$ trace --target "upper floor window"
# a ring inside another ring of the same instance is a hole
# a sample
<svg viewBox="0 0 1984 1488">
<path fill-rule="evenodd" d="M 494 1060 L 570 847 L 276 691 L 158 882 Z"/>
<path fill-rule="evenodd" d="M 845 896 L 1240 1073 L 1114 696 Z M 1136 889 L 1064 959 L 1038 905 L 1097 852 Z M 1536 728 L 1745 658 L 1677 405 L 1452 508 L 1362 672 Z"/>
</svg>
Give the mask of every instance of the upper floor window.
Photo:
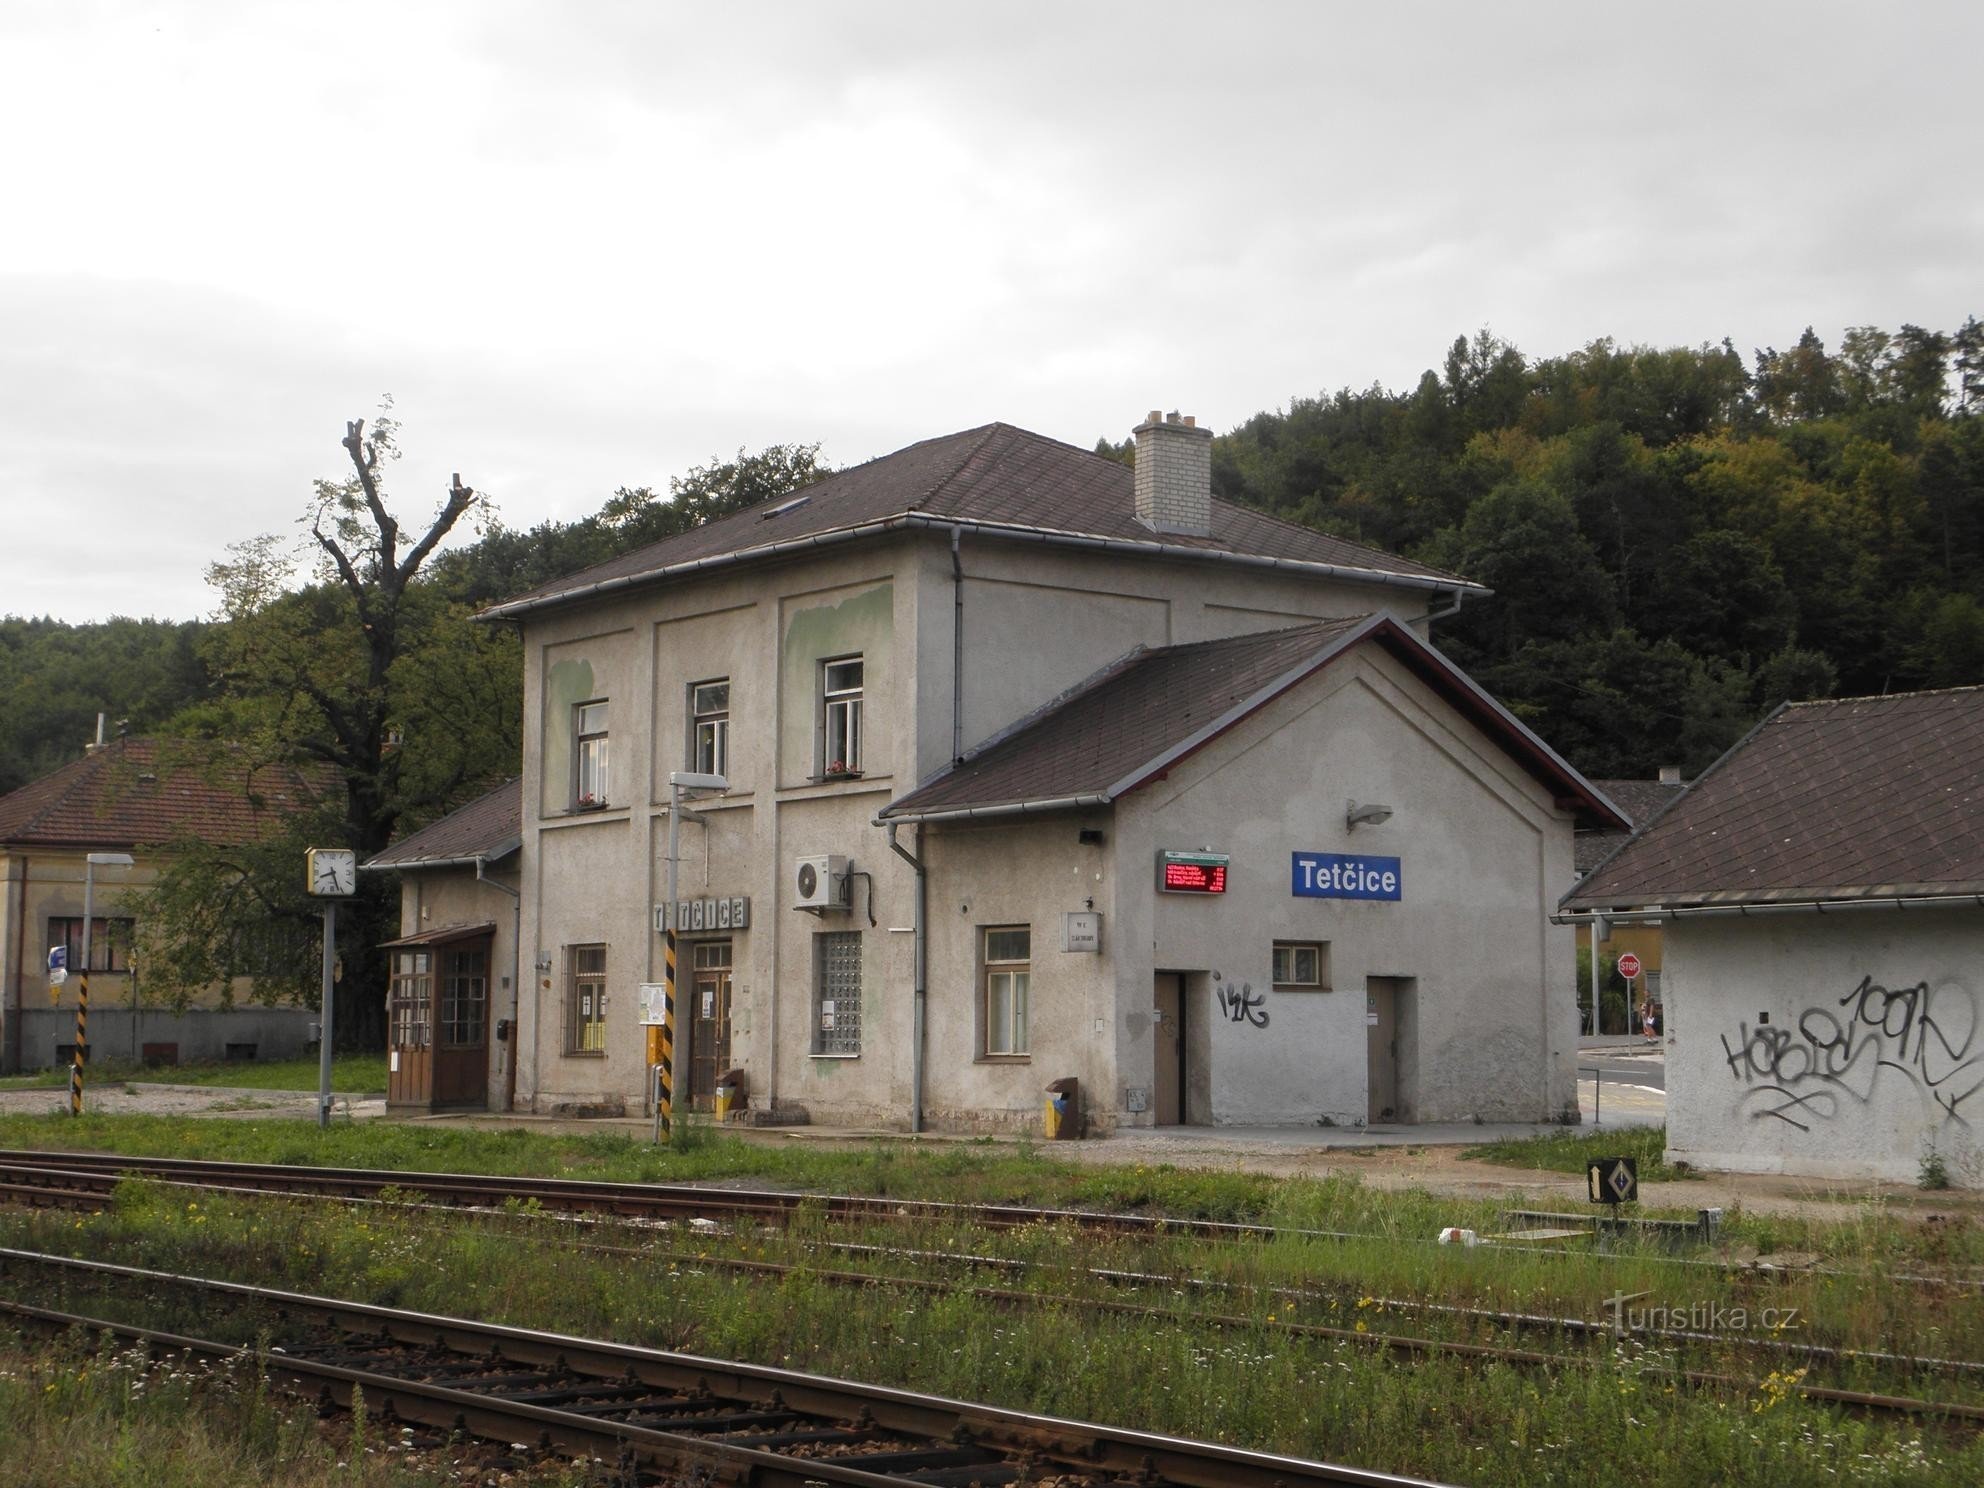
<svg viewBox="0 0 1984 1488">
<path fill-rule="evenodd" d="M 822 666 L 823 749 L 821 775 L 832 776 L 860 773 L 861 767 L 864 660 L 859 656 L 827 661 Z"/>
<path fill-rule="evenodd" d="M 609 803 L 608 704 L 604 699 L 575 705 L 573 718 L 575 774 L 573 803 L 576 810 L 603 807 Z"/>
<path fill-rule="evenodd" d="M 727 678 L 691 685 L 692 743 L 693 770 L 697 772 L 728 777 L 728 748 L 730 684 Z"/>
<path fill-rule="evenodd" d="M 132 918 L 93 918 L 90 940 L 90 966 L 84 967 L 82 958 L 83 918 L 79 917 L 50 917 L 48 924 L 50 945 L 64 945 L 67 949 L 67 966 L 71 971 L 127 972 L 130 968 L 130 954 L 134 925 Z"/>
</svg>

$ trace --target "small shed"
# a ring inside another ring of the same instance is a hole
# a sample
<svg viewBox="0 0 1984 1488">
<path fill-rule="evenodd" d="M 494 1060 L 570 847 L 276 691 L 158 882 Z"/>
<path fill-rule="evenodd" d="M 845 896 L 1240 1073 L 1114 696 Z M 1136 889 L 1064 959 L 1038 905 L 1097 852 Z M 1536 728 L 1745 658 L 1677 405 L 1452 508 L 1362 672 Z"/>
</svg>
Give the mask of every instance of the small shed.
<svg viewBox="0 0 1984 1488">
<path fill-rule="evenodd" d="M 1657 924 L 1664 930 L 1669 1159 L 1729 1170 L 1912 1182 L 1925 1177 L 1984 1187 L 1978 1124 L 1984 1113 L 1984 688 L 1791 704 L 1777 710 L 1564 898 L 1558 919 L 1584 923 L 1594 917 Z"/>
</svg>

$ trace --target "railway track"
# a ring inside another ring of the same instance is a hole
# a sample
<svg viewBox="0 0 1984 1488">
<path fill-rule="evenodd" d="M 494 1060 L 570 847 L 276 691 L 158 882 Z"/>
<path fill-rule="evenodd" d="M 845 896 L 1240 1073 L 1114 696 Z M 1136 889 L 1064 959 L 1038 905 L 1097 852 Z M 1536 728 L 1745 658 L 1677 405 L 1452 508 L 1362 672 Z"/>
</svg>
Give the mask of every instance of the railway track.
<svg viewBox="0 0 1984 1488">
<path fill-rule="evenodd" d="M 235 1320 L 265 1314 L 276 1320 L 278 1346 L 266 1348 L 165 1332 L 16 1301 L 0 1301 L 0 1312 L 26 1328 L 103 1330 L 152 1350 L 219 1359 L 249 1356 L 276 1381 L 331 1406 L 348 1407 L 361 1391 L 368 1411 L 398 1421 L 617 1463 L 622 1482 L 725 1485 L 980 1488 L 1029 1483 L 1071 1488 L 1297 1488 L 1301 1485 L 1421 1486 L 1423 1480 L 1004 1409 L 801 1373 L 36 1252 L 0 1248 L 0 1276 L 29 1279 L 44 1294 L 51 1279 L 152 1293 L 167 1287 Z"/>
</svg>

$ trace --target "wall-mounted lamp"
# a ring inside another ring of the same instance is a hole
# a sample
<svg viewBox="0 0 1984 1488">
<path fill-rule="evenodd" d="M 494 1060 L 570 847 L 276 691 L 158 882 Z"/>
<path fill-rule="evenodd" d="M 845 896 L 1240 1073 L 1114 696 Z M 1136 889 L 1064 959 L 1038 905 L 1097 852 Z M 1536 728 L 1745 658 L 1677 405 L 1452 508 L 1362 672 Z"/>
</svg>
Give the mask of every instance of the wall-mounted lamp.
<svg viewBox="0 0 1984 1488">
<path fill-rule="evenodd" d="M 1346 821 L 1346 830 L 1352 830 L 1360 824 L 1376 825 L 1383 823 L 1393 815 L 1393 810 L 1389 806 L 1375 803 L 1358 804 L 1353 799 L 1347 802 Z"/>
</svg>

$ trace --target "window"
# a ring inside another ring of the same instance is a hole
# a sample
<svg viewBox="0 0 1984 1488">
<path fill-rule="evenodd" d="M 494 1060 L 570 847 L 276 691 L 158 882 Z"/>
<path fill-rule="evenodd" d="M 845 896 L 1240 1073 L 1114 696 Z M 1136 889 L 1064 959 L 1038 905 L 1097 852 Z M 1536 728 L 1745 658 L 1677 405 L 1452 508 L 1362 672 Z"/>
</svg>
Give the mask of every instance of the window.
<svg viewBox="0 0 1984 1488">
<path fill-rule="evenodd" d="M 431 1042 L 431 993 L 432 954 L 424 949 L 394 952 L 389 1004 L 390 1042 L 394 1048 L 427 1048 Z"/>
<path fill-rule="evenodd" d="M 1274 942 L 1273 953 L 1272 982 L 1277 988 L 1329 990 L 1329 943 L 1278 942 Z"/>
<path fill-rule="evenodd" d="M 828 932 L 814 936 L 816 983 L 813 1054 L 845 1057 L 859 1055 L 861 1038 L 861 987 L 862 939 L 859 932 Z"/>
<path fill-rule="evenodd" d="M 440 1014 L 442 1046 L 450 1048 L 475 1048 L 484 1046 L 487 999 L 487 953 L 484 948 L 443 951 L 443 976 Z"/>
<path fill-rule="evenodd" d="M 828 777 L 861 773 L 861 737 L 864 664 L 860 656 L 823 663 L 823 753 L 821 774 Z"/>
<path fill-rule="evenodd" d="M 987 928 L 983 933 L 984 1053 L 991 1057 L 1029 1054 L 1030 931 L 1028 927 Z"/>
<path fill-rule="evenodd" d="M 72 972 L 88 971 L 117 973 L 129 971 L 134 922 L 131 918 L 93 917 L 90 950 L 91 964 L 85 969 L 82 958 L 84 918 L 77 917 L 50 917 L 48 924 L 48 946 L 62 945 L 67 947 L 67 965 Z"/>
<path fill-rule="evenodd" d="M 608 749 L 608 703 L 600 700 L 576 705 L 574 712 L 575 751 L 574 808 L 582 810 L 604 807 L 609 802 Z"/>
<path fill-rule="evenodd" d="M 728 741 L 730 685 L 726 678 L 692 685 L 691 691 L 693 771 L 728 777 L 727 749 Z"/>
<path fill-rule="evenodd" d="M 576 1055 L 603 1055 L 605 1051 L 606 947 L 602 945 L 580 945 L 567 949 L 568 993 L 566 1053 Z"/>
</svg>

